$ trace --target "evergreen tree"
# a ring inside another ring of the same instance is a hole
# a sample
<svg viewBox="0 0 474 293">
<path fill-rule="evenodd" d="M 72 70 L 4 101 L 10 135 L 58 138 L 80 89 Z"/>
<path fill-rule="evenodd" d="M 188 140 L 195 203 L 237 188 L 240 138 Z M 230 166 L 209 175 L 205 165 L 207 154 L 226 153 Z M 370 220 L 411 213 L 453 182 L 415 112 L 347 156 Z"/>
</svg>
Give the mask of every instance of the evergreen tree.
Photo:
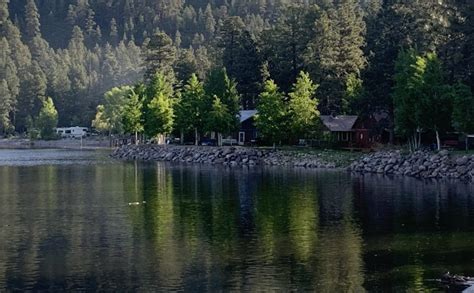
<svg viewBox="0 0 474 293">
<path fill-rule="evenodd" d="M 156 137 L 159 135 L 163 135 L 171 133 L 174 120 L 173 102 L 172 99 L 174 95 L 173 85 L 168 76 L 160 72 L 157 72 L 149 84 L 146 91 L 146 97 L 144 101 L 144 120 L 145 118 L 144 129 L 145 133 L 150 137 Z"/>
<path fill-rule="evenodd" d="M 145 53 L 144 57 L 145 63 L 145 74 L 144 78 L 147 83 L 149 83 L 157 73 L 164 73 L 168 74 L 172 73 L 172 67 L 175 61 L 176 57 L 176 50 L 171 39 L 167 34 L 163 32 L 159 32 L 152 36 L 152 37 L 146 46 L 144 51 Z"/>
<path fill-rule="evenodd" d="M 211 108 L 206 117 L 206 128 L 211 131 L 217 132 L 218 141 L 218 145 L 222 147 L 222 135 L 230 132 L 233 128 L 233 123 L 234 123 L 232 115 L 229 112 L 225 104 L 222 103 L 220 99 L 216 95 L 214 97 Z"/>
<path fill-rule="evenodd" d="M 0 132 L 3 134 L 7 133 L 11 131 L 12 125 L 10 120 L 10 116 L 12 96 L 9 90 L 7 82 L 5 79 L 0 79 Z"/>
<path fill-rule="evenodd" d="M 458 83 L 454 88 L 453 110 L 452 117 L 452 124 L 456 131 L 464 134 L 466 138 L 466 151 L 468 148 L 468 139 L 467 134 L 474 133 L 474 96 L 469 86 L 461 83 Z"/>
<path fill-rule="evenodd" d="M 206 81 L 204 86 L 205 90 L 208 100 L 212 101 L 216 95 L 220 100 L 226 107 L 230 114 L 233 119 L 233 126 L 231 130 L 237 130 L 239 123 L 239 115 L 241 106 L 241 97 L 238 91 L 236 82 L 228 76 L 225 68 L 216 68 L 211 71 Z"/>
<path fill-rule="evenodd" d="M 9 11 L 8 7 L 10 0 L 0 0 L 0 32 L 1 34 L 4 30 L 4 28 L 9 20 Z"/>
<path fill-rule="evenodd" d="M 264 85 L 264 89 L 259 97 L 259 101 L 257 108 L 258 113 L 255 119 L 256 126 L 263 138 L 274 145 L 281 142 L 287 135 L 288 114 L 284 100 L 284 95 L 280 92 L 278 87 L 273 80 L 267 80 Z"/>
<path fill-rule="evenodd" d="M 184 87 L 180 100 L 176 105 L 175 109 L 176 116 L 176 120 L 175 120 L 177 128 L 181 131 L 181 138 L 183 138 L 185 132 L 192 131 L 194 132 L 195 140 L 195 145 L 199 145 L 199 133 L 203 130 L 206 114 L 209 111 L 210 105 L 207 100 L 202 83 L 198 79 L 196 75 L 192 74 Z"/>
<path fill-rule="evenodd" d="M 304 56 L 310 39 L 314 37 L 313 24 L 317 17 L 318 13 L 318 9 L 312 6 L 310 7 L 295 5 L 286 8 L 282 16 L 278 20 L 274 27 L 263 32 L 262 41 L 263 52 L 268 62 L 271 75 L 275 78 L 276 83 L 280 85 L 283 90 L 289 90 L 295 81 L 298 73 L 305 68 Z"/>
<path fill-rule="evenodd" d="M 40 16 L 36 5 L 34 0 L 27 0 L 27 2 L 25 8 L 25 23 L 26 21 L 25 33 L 27 40 L 31 40 L 35 37 L 37 36 L 41 36 L 40 27 Z"/>
<path fill-rule="evenodd" d="M 125 132 L 135 134 L 135 142 L 138 146 L 138 133 L 144 132 L 144 128 L 142 118 L 142 110 L 143 104 L 142 97 L 136 92 L 132 91 L 129 95 L 123 111 L 123 123 Z"/>
<path fill-rule="evenodd" d="M 316 36 L 310 43 L 308 52 L 306 56 L 306 61 L 309 65 L 312 75 L 321 86 L 320 93 L 323 99 L 323 105 L 325 112 L 331 112 L 340 113 L 344 104 L 347 103 L 344 99 L 345 85 L 351 73 L 359 77 L 366 63 L 363 48 L 365 41 L 365 24 L 361 10 L 358 2 L 354 0 L 342 0 L 333 8 L 323 11 L 315 24 Z"/>
<path fill-rule="evenodd" d="M 36 125 L 40 131 L 40 135 L 42 139 L 52 139 L 56 137 L 55 130 L 57 126 L 58 120 L 58 113 L 55 107 L 52 99 L 49 97 L 43 101 L 43 105 L 36 120 Z"/>
<path fill-rule="evenodd" d="M 190 78 L 192 74 L 196 73 L 198 66 L 194 52 L 195 51 L 191 48 L 187 49 L 184 49 L 179 51 L 179 58 L 177 59 L 175 67 L 176 77 L 180 80 L 186 81 Z"/>
<path fill-rule="evenodd" d="M 292 133 L 295 138 L 306 138 L 317 131 L 317 127 L 318 119 L 320 114 L 317 108 L 319 103 L 315 96 L 316 90 L 318 86 L 314 84 L 307 73 L 301 72 L 298 77 L 296 82 L 293 86 L 292 90 L 289 94 L 288 115 L 288 121 L 290 133 Z"/>
<path fill-rule="evenodd" d="M 118 42 L 118 30 L 117 23 L 115 19 L 116 18 L 112 18 L 111 22 L 110 23 L 110 40 L 113 45 L 116 45 Z"/>
</svg>

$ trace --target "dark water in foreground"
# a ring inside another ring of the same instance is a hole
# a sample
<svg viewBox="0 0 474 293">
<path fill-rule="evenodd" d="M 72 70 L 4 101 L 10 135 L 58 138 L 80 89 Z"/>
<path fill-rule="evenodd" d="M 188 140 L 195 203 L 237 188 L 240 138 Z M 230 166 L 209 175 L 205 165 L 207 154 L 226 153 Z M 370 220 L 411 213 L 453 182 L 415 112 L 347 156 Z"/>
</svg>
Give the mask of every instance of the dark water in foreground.
<svg viewBox="0 0 474 293">
<path fill-rule="evenodd" d="M 353 177 L 343 172 L 321 172 L 308 170 L 248 169 L 229 169 L 210 166 L 175 166 L 163 164 L 125 163 L 109 160 L 104 152 L 56 151 L 41 150 L 37 151 L 0 151 L 0 290 L 133 290 L 144 291 L 167 290 L 208 291 L 259 291 L 300 289 L 323 292 L 400 291 L 426 291 L 439 289 L 430 279 L 438 277 L 445 271 L 474 275 L 474 188 L 470 184 L 424 182 L 408 179 L 392 179 L 373 176 Z M 128 202 L 147 201 L 144 206 L 129 206 Z"/>
</svg>

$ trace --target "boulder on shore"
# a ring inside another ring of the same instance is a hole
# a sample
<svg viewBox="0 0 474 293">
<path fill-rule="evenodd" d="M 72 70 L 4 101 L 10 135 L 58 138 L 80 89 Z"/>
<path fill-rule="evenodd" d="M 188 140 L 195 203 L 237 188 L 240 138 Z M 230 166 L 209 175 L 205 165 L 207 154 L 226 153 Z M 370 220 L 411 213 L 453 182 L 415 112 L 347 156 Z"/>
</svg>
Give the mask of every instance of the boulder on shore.
<svg viewBox="0 0 474 293">
<path fill-rule="evenodd" d="M 158 161 L 188 163 L 211 164 L 217 164 L 231 166 L 261 166 L 265 165 L 272 166 L 284 166 L 310 168 L 318 168 L 333 169 L 337 167 L 336 162 L 326 162 L 316 154 L 303 153 L 286 151 L 281 151 L 270 149 L 261 149 L 238 147 L 210 147 L 184 146 L 138 145 L 127 145 L 116 149 L 111 156 L 118 159 L 129 160 Z"/>
<path fill-rule="evenodd" d="M 438 153 L 427 151 L 419 151 L 404 155 L 399 151 L 389 151 L 379 152 L 367 155 L 356 161 L 349 167 L 349 171 L 360 173 L 373 173 L 402 175 L 426 179 L 444 178 L 457 179 L 468 181 L 473 181 L 474 177 L 474 155 L 458 157 L 451 156 L 448 151 L 444 150 Z"/>
</svg>

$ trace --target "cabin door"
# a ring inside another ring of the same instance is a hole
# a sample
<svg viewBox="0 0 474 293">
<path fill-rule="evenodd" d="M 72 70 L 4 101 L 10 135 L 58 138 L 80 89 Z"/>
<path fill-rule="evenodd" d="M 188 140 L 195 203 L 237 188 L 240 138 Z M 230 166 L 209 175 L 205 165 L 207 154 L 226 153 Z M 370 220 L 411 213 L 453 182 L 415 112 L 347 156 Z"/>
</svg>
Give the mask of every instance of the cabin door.
<svg viewBox="0 0 474 293">
<path fill-rule="evenodd" d="M 242 146 L 245 145 L 245 132 L 239 132 L 239 135 L 238 144 Z"/>
</svg>

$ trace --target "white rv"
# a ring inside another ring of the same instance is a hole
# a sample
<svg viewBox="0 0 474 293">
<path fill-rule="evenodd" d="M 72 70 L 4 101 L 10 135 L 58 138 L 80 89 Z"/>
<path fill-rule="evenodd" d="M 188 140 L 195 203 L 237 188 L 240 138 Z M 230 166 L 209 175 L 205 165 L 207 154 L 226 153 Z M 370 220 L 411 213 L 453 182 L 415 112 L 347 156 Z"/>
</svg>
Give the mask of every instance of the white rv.
<svg viewBox="0 0 474 293">
<path fill-rule="evenodd" d="M 86 137 L 88 133 L 88 128 L 84 127 L 76 127 L 78 126 L 74 127 L 62 128 L 58 128 L 57 127 L 56 132 L 62 138 L 77 138 Z"/>
</svg>

